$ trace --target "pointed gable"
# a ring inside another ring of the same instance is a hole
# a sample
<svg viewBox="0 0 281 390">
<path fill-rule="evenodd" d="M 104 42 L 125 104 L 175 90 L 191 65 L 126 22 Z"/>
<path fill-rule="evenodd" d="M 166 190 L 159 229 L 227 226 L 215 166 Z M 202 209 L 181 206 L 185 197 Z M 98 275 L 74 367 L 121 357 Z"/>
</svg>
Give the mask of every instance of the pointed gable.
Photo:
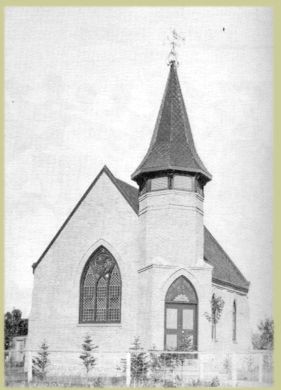
<svg viewBox="0 0 281 390">
<path fill-rule="evenodd" d="M 170 170 L 176 170 L 186 172 L 192 172 L 200 174 L 203 178 L 205 182 L 211 180 L 211 175 L 206 168 L 197 153 L 193 139 L 191 129 L 186 110 L 178 78 L 177 74 L 176 65 L 173 60 L 170 65 L 170 70 L 164 94 L 155 127 L 153 135 L 148 151 L 143 160 L 132 176 L 132 180 L 137 180 L 140 175 L 150 172 L 154 172 Z"/>
<path fill-rule="evenodd" d="M 110 180 L 127 202 L 133 210 L 134 212 L 139 213 L 136 211 L 138 208 L 138 190 L 134 187 L 120 180 L 115 178 L 115 177 L 106 165 L 105 165 L 91 184 L 78 202 L 73 209 L 62 225 L 49 244 L 40 257 L 37 262 L 35 262 L 32 266 L 34 272 L 36 268 L 43 259 L 50 249 L 54 244 L 74 215 L 78 210 L 84 201 L 90 193 L 97 182 L 101 176 L 104 172 Z"/>
<path fill-rule="evenodd" d="M 204 260 L 213 267 L 213 274 L 212 279 L 214 283 L 234 288 L 243 292 L 248 292 L 249 287 L 249 283 L 243 275 L 206 227 L 204 227 Z M 98 175 L 79 201 L 74 208 L 57 233 L 51 241 L 36 263 L 33 264 L 33 273 L 57 239 L 69 221 L 93 187 L 103 173 L 106 173 L 107 175 L 128 203 L 137 216 L 139 207 L 138 196 L 138 189 L 127 183 L 115 177 L 109 169 L 105 165 Z"/>
</svg>

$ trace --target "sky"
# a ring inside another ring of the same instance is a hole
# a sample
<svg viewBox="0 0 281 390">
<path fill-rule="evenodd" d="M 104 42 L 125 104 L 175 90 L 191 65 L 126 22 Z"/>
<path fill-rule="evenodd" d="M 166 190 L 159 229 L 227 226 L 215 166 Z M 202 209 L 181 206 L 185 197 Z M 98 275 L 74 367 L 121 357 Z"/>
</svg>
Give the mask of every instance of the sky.
<svg viewBox="0 0 281 390">
<path fill-rule="evenodd" d="M 230 7 L 221 8 L 167 7 L 142 8 L 132 7 L 7 7 L 5 15 L 5 310 L 20 308 L 25 316 L 29 316 L 33 283 L 32 264 L 37 261 L 41 254 L 87 188 L 106 163 L 115 176 L 132 184 L 130 176 L 141 161 L 149 145 L 168 74 L 167 60 L 170 48 L 167 37 L 174 28 L 186 39 L 177 50 L 179 63 L 178 74 L 197 150 L 214 179 L 205 187 L 204 218 L 205 224 L 251 283 L 249 297 L 252 329 L 262 319 L 272 315 L 272 58 L 272 12 L 270 8 Z"/>
</svg>

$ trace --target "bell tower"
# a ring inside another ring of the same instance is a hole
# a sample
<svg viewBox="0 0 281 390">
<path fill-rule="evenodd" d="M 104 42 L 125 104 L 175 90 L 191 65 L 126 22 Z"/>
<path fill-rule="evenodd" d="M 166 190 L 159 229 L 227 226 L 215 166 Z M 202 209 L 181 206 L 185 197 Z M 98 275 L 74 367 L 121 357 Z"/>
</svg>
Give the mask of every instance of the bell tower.
<svg viewBox="0 0 281 390">
<path fill-rule="evenodd" d="M 203 256 L 203 215 L 204 185 L 211 180 L 211 176 L 201 160 L 196 150 L 177 74 L 177 60 L 173 57 L 169 63 L 169 73 L 167 82 L 151 142 L 145 157 L 131 177 L 139 185 L 139 212 L 140 230 L 143 261 L 143 266 L 159 263 L 168 265 L 187 266 L 194 266 L 202 264 Z"/>
</svg>

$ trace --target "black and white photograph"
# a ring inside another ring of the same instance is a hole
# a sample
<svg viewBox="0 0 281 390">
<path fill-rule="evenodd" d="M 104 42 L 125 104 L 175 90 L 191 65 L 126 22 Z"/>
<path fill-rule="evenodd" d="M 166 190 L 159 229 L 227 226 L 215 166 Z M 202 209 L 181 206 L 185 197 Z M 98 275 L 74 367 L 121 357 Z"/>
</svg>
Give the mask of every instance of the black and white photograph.
<svg viewBox="0 0 281 390">
<path fill-rule="evenodd" d="M 272 243 L 273 163 L 273 13 L 271 7 L 81 7 L 12 6 L 5 8 L 4 22 L 5 184 L 5 386 L 12 387 L 267 387 L 274 385 L 273 363 L 274 340 Z"/>
</svg>

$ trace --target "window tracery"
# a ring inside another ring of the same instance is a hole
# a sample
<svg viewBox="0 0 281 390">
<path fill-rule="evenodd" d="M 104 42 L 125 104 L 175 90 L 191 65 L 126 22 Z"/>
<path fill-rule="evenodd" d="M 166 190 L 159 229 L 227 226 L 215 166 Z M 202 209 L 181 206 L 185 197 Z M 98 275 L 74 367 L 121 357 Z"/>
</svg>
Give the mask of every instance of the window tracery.
<svg viewBox="0 0 281 390">
<path fill-rule="evenodd" d="M 100 247 L 90 257 L 83 271 L 80 286 L 80 323 L 103 323 L 107 322 L 112 323 L 120 322 L 121 318 L 121 277 L 117 262 L 108 250 L 104 247 Z"/>
<path fill-rule="evenodd" d="M 175 280 L 171 285 L 168 290 L 166 296 L 166 302 L 178 302 L 197 303 L 197 297 L 194 288 L 190 282 L 183 276 L 181 276 Z"/>
</svg>

